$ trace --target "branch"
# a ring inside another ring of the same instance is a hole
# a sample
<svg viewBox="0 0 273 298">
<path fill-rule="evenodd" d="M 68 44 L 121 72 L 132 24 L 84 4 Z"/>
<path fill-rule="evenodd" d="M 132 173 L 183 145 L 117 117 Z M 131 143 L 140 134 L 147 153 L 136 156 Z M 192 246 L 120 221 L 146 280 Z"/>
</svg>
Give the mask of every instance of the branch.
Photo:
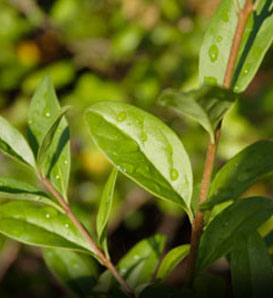
<svg viewBox="0 0 273 298">
<path fill-rule="evenodd" d="M 125 291 L 131 296 L 134 297 L 133 291 L 123 278 L 120 275 L 112 263 L 104 254 L 96 244 L 91 237 L 87 231 L 75 216 L 69 206 L 63 199 L 62 197 L 47 178 L 43 176 L 42 175 L 40 179 L 45 186 L 52 194 L 58 201 L 63 208 L 67 215 L 71 220 L 79 231 L 80 231 L 84 238 L 88 241 L 92 248 L 94 252 L 100 260 L 104 266 L 108 269 L 120 284 Z"/>
<path fill-rule="evenodd" d="M 220 136 L 221 124 L 220 124 L 215 133 L 215 144 L 210 143 L 207 151 L 207 155 L 205 164 L 204 169 L 199 197 L 198 206 L 195 218 L 194 218 L 192 226 L 191 240 L 190 245 L 191 243 L 190 253 L 188 259 L 185 281 L 185 286 L 191 286 L 194 278 L 195 268 L 199 245 L 202 233 L 203 233 L 204 219 L 204 213 L 199 210 L 200 204 L 207 200 L 208 193 L 211 179 L 214 162 L 218 144 Z M 248 20 L 250 16 L 253 11 L 253 5 L 252 0 L 246 0 L 243 8 L 238 11 L 238 21 L 235 33 L 233 40 L 231 49 L 225 74 L 224 79 L 223 86 L 230 89 L 231 85 L 234 71 L 241 43 L 243 36 Z"/>
</svg>

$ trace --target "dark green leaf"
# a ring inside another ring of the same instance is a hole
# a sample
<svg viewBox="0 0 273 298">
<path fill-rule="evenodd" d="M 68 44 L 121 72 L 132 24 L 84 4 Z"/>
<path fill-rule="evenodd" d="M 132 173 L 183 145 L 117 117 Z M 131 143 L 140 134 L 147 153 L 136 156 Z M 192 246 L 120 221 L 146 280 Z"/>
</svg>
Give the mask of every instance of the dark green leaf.
<svg viewBox="0 0 273 298">
<path fill-rule="evenodd" d="M 58 127 L 62 119 L 69 108 L 69 106 L 65 106 L 60 109 L 55 117 L 52 122 L 42 141 L 38 151 L 37 160 L 39 166 L 42 171 L 43 174 L 47 174 L 43 172 L 44 168 L 43 169 L 43 164 L 46 157 L 49 149 L 53 140 Z"/>
<path fill-rule="evenodd" d="M 214 86 L 204 86 L 200 88 L 200 89 L 188 92 L 169 90 L 164 91 L 159 99 L 159 103 L 163 106 L 172 108 L 176 111 L 183 115 L 187 116 L 196 121 L 209 133 L 212 142 L 214 143 L 215 139 L 215 130 L 227 111 L 235 100 L 236 96 L 232 91 L 218 87 Z"/>
<path fill-rule="evenodd" d="M 96 283 L 98 275 L 98 271 L 97 264 L 90 256 L 76 252 L 63 249 L 43 248 L 43 256 L 46 263 L 51 272 L 53 273 L 60 282 L 79 297 L 86 297 L 92 294 L 92 289 Z"/>
<path fill-rule="evenodd" d="M 256 181 L 265 175 L 273 171 L 273 141 L 264 140 L 255 143 L 247 147 L 236 155 L 223 166 L 218 172 L 213 180 L 210 188 L 208 200 L 201 206 L 202 210 L 210 209 L 215 205 L 230 200 L 234 200 Z"/>
<path fill-rule="evenodd" d="M 177 265 L 189 254 L 190 246 L 191 245 L 186 244 L 176 247 L 169 251 L 162 261 L 160 265 L 159 269 L 157 273 L 157 279 L 162 280 L 164 280 Z"/>
<path fill-rule="evenodd" d="M 16 180 L 8 178 L 0 177 L 0 198 L 16 200 L 23 200 L 34 201 L 48 205 L 50 205 L 63 212 L 62 208 L 52 199 L 47 196 L 48 195 L 44 193 L 38 189 L 33 186 L 23 182 Z"/>
<path fill-rule="evenodd" d="M 201 271 L 211 264 L 219 258 L 230 252 L 233 244 L 234 239 L 238 233 L 247 227 L 250 229 L 256 229 L 268 219 L 269 219 L 273 211 L 273 202 L 269 199 L 261 197 L 252 197 L 235 202 L 234 204 L 228 207 L 221 213 L 215 217 L 207 227 L 201 238 L 198 257 L 198 267 Z"/>
<path fill-rule="evenodd" d="M 232 251 L 231 262 L 232 283 L 235 298 L 247 297 L 258 298 L 269 298 L 273 297 L 273 279 L 271 259 L 267 251 L 267 249 L 260 235 L 256 231 L 246 230 L 237 237 Z"/>
<path fill-rule="evenodd" d="M 45 136 L 59 114 L 60 106 L 52 83 L 49 77 L 46 77 L 38 87 L 31 101 L 29 116 L 29 137 L 32 148 L 37 156 L 39 148 L 41 146 Z M 66 200 L 66 195 L 70 170 L 70 152 L 69 129 L 65 117 L 63 117 L 60 122 L 52 140 L 49 150 L 47 150 L 44 162 L 44 170 L 51 181 L 57 189 L 64 197 Z"/>
<path fill-rule="evenodd" d="M 140 293 L 139 298 L 150 298 L 154 297 L 159 298 L 194 298 L 193 293 L 192 295 L 191 290 L 187 289 L 183 289 L 183 290 L 167 285 L 161 284 L 154 284 L 147 287 Z"/>
<path fill-rule="evenodd" d="M 88 242 L 83 237 L 70 219 L 65 215 L 59 212 L 53 207 L 36 204 L 32 202 L 20 201 L 13 201 L 0 206 L 0 232 L 7 236 L 19 241 L 27 244 L 45 247 L 55 247 L 64 248 L 86 252 L 92 252 L 93 251 Z"/>
<path fill-rule="evenodd" d="M 33 153 L 27 142 L 21 133 L 6 120 L 0 116 L 0 150 L 4 153 L 17 161 L 21 162 L 25 164 L 29 165 L 35 169 L 36 169 L 36 163 L 34 158 Z"/>
<path fill-rule="evenodd" d="M 215 84 L 222 85 L 227 64 L 234 35 L 238 18 L 235 9 L 233 1 L 227 0 L 223 0 L 217 10 L 213 17 L 204 39 L 202 47 L 201 46 L 199 68 L 200 82 L 211 82 Z M 273 41 L 273 8 L 272 1 L 261 1 L 257 11 L 253 13 L 249 20 L 245 31 L 243 37 L 236 65 L 233 84 L 235 92 L 241 92 L 245 90 L 255 75 L 262 61 L 265 54 Z M 243 6 L 245 0 L 239 0 L 240 5 Z"/>
<path fill-rule="evenodd" d="M 99 241 L 103 248 L 106 253 L 107 253 L 106 230 L 111 211 L 113 199 L 114 189 L 118 171 L 115 168 L 110 175 L 106 184 L 104 188 L 100 203 L 100 205 L 97 216 L 97 220 L 96 224 L 98 237 Z"/>
<path fill-rule="evenodd" d="M 199 274 L 194 281 L 193 287 L 195 295 L 194 297 L 197 298 L 209 298 L 213 297 L 222 298 L 226 297 L 226 285 L 225 280 L 221 277 L 216 275 L 208 274 Z"/>
<path fill-rule="evenodd" d="M 192 173 L 190 161 L 181 141 L 171 129 L 158 119 L 152 115 L 137 108 L 124 103 L 107 101 L 96 103 L 89 108 L 86 114 L 86 121 L 94 141 L 107 156 L 114 165 L 130 178 L 158 197 L 169 200 L 178 204 L 186 210 L 190 217 L 192 217 L 192 212 L 190 208 L 192 189 Z"/>
<path fill-rule="evenodd" d="M 120 260 L 117 266 L 119 272 L 127 282 L 133 289 L 142 284 L 150 282 L 158 264 L 160 256 L 163 250 L 165 245 L 165 241 L 166 237 L 163 235 L 156 235 L 149 238 L 144 239 L 138 243 Z M 101 276 L 99 280 L 98 286 L 96 288 L 96 292 L 108 292 L 113 285 L 114 279 L 109 271 L 105 271 Z"/>
</svg>

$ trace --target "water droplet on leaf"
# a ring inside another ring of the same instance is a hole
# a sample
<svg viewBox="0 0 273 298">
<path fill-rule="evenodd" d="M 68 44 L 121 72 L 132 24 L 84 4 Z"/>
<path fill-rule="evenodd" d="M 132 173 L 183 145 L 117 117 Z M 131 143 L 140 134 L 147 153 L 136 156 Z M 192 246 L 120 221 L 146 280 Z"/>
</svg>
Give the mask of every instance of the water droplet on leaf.
<svg viewBox="0 0 273 298">
<path fill-rule="evenodd" d="M 124 121 L 126 118 L 126 114 L 123 112 L 122 112 L 118 114 L 117 117 L 117 121 L 120 122 Z"/>
<path fill-rule="evenodd" d="M 146 142 L 147 140 L 147 134 L 144 132 L 142 132 L 140 137 L 142 142 Z"/>
<path fill-rule="evenodd" d="M 217 60 L 218 56 L 218 48 L 214 43 L 209 49 L 209 56 L 212 63 L 213 61 L 213 63 Z"/>
<path fill-rule="evenodd" d="M 170 173 L 171 179 L 174 181 L 178 179 L 179 175 L 178 171 L 177 170 L 173 168 Z"/>
<path fill-rule="evenodd" d="M 218 43 L 222 42 L 223 39 L 222 36 L 219 35 L 217 38 L 217 42 L 220 42 Z"/>
<path fill-rule="evenodd" d="M 46 118 L 50 118 L 51 115 L 50 112 L 46 112 L 45 115 Z"/>
</svg>

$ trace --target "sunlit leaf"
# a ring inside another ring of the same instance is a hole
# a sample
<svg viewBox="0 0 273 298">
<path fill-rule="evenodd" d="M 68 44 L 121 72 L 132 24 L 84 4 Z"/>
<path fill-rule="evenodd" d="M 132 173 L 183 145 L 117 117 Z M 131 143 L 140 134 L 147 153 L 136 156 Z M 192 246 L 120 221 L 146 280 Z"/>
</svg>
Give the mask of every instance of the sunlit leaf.
<svg viewBox="0 0 273 298">
<path fill-rule="evenodd" d="M 98 275 L 98 267 L 96 262 L 90 256 L 69 250 L 52 248 L 43 248 L 43 256 L 45 261 L 47 265 L 50 270 L 63 285 L 71 291 L 76 294 L 77 297 L 86 297 L 92 294 L 92 289 L 96 283 Z"/>
<path fill-rule="evenodd" d="M 201 83 L 206 82 L 210 82 L 215 84 L 222 85 L 226 68 L 234 35 L 238 19 L 235 9 L 234 1 L 226 0 L 222 0 L 216 12 L 213 17 L 204 39 L 200 54 L 199 73 Z M 273 32 L 273 10 L 272 1 L 259 1 L 259 5 L 257 11 L 251 15 L 243 35 L 243 39 L 240 47 L 233 81 L 234 91 L 239 92 L 244 91 L 255 75 L 262 61 L 264 56 L 272 43 L 273 39 L 272 30 Z M 241 7 L 245 4 L 245 0 L 239 0 Z"/>
<path fill-rule="evenodd" d="M 157 118 L 150 114 L 130 105 L 118 102 L 100 102 L 93 105 L 87 110 L 86 117 L 86 122 L 89 128 L 94 141 L 107 156 L 113 164 L 127 176 L 142 186 L 157 197 L 177 203 L 186 210 L 190 217 L 192 217 L 192 212 L 190 208 L 192 189 L 192 174 L 191 165 L 187 154 L 180 140 L 172 130 Z"/>
<path fill-rule="evenodd" d="M 209 134 L 212 142 L 214 143 L 215 139 L 215 130 L 220 122 L 223 118 L 225 114 L 231 106 L 237 96 L 232 92 L 232 91 L 218 87 L 214 86 L 204 86 L 200 88 L 200 89 L 188 92 L 176 91 L 169 89 L 163 92 L 159 100 L 159 104 L 166 107 L 172 108 L 179 113 L 188 117 L 196 121 L 203 126 L 203 127 Z"/>
<path fill-rule="evenodd" d="M 36 165 L 32 150 L 23 136 L 17 129 L 10 124 L 7 120 L 0 116 L 0 150 L 5 154 L 9 156 L 17 161 L 22 162 L 25 164 L 29 165 L 35 169 Z"/>
<path fill-rule="evenodd" d="M 38 154 L 39 148 L 42 144 L 44 139 L 50 128 L 56 120 L 61 110 L 55 92 L 53 85 L 49 77 L 46 77 L 39 85 L 31 101 L 29 116 L 29 137 L 32 148 L 36 155 Z M 44 162 L 43 167 L 47 177 L 49 177 L 52 183 L 63 196 L 66 200 L 66 193 L 68 184 L 70 169 L 70 151 L 69 130 L 66 119 L 63 117 L 59 124 L 53 139 L 52 140 L 51 145 L 45 153 L 43 149 L 40 149 L 47 155 L 43 156 Z"/>
</svg>

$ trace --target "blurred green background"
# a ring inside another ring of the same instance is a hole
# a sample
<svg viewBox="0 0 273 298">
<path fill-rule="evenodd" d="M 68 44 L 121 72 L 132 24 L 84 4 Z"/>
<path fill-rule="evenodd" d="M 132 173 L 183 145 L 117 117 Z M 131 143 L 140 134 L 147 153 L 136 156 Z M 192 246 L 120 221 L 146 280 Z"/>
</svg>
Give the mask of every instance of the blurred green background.
<svg viewBox="0 0 273 298">
<path fill-rule="evenodd" d="M 104 157 L 91 142 L 82 119 L 84 109 L 93 102 L 100 100 L 111 100 L 126 101 L 154 113 L 176 130 L 185 145 L 192 161 L 197 192 L 203 166 L 208 137 L 198 125 L 156 106 L 156 100 L 161 91 L 167 87 L 188 90 L 198 87 L 198 54 L 209 20 L 220 0 L 51 0 L 0 0 L 0 114 L 26 133 L 29 101 L 40 80 L 48 73 L 52 78 L 62 105 L 70 104 L 72 108 L 68 115 L 72 144 L 72 168 L 70 180 L 69 197 L 74 207 L 86 220 L 86 224 L 93 226 L 101 192 L 111 167 Z M 115 261 L 140 239 L 156 232 L 167 233 L 169 247 L 189 241 L 189 224 L 184 215 L 173 206 L 155 199 L 120 174 L 115 195 L 115 202 L 109 229 L 111 255 Z M 254 81 L 229 113 L 224 123 L 216 169 L 245 146 L 259 139 L 273 137 L 273 50 L 271 49 Z M 1 236 L 0 241 L 0 297 L 70 297 L 45 267 L 39 249 L 18 244 Z M 38 183 L 26 167 L 19 166 L 0 154 L 0 175 L 13 177 L 33 183 Z M 248 191 L 249 195 L 273 195 L 272 178 L 267 178 L 256 184 Z M 175 284 L 179 281 L 181 272 L 175 272 L 169 282 Z M 213 270 L 228 270 L 221 267 Z"/>
</svg>

